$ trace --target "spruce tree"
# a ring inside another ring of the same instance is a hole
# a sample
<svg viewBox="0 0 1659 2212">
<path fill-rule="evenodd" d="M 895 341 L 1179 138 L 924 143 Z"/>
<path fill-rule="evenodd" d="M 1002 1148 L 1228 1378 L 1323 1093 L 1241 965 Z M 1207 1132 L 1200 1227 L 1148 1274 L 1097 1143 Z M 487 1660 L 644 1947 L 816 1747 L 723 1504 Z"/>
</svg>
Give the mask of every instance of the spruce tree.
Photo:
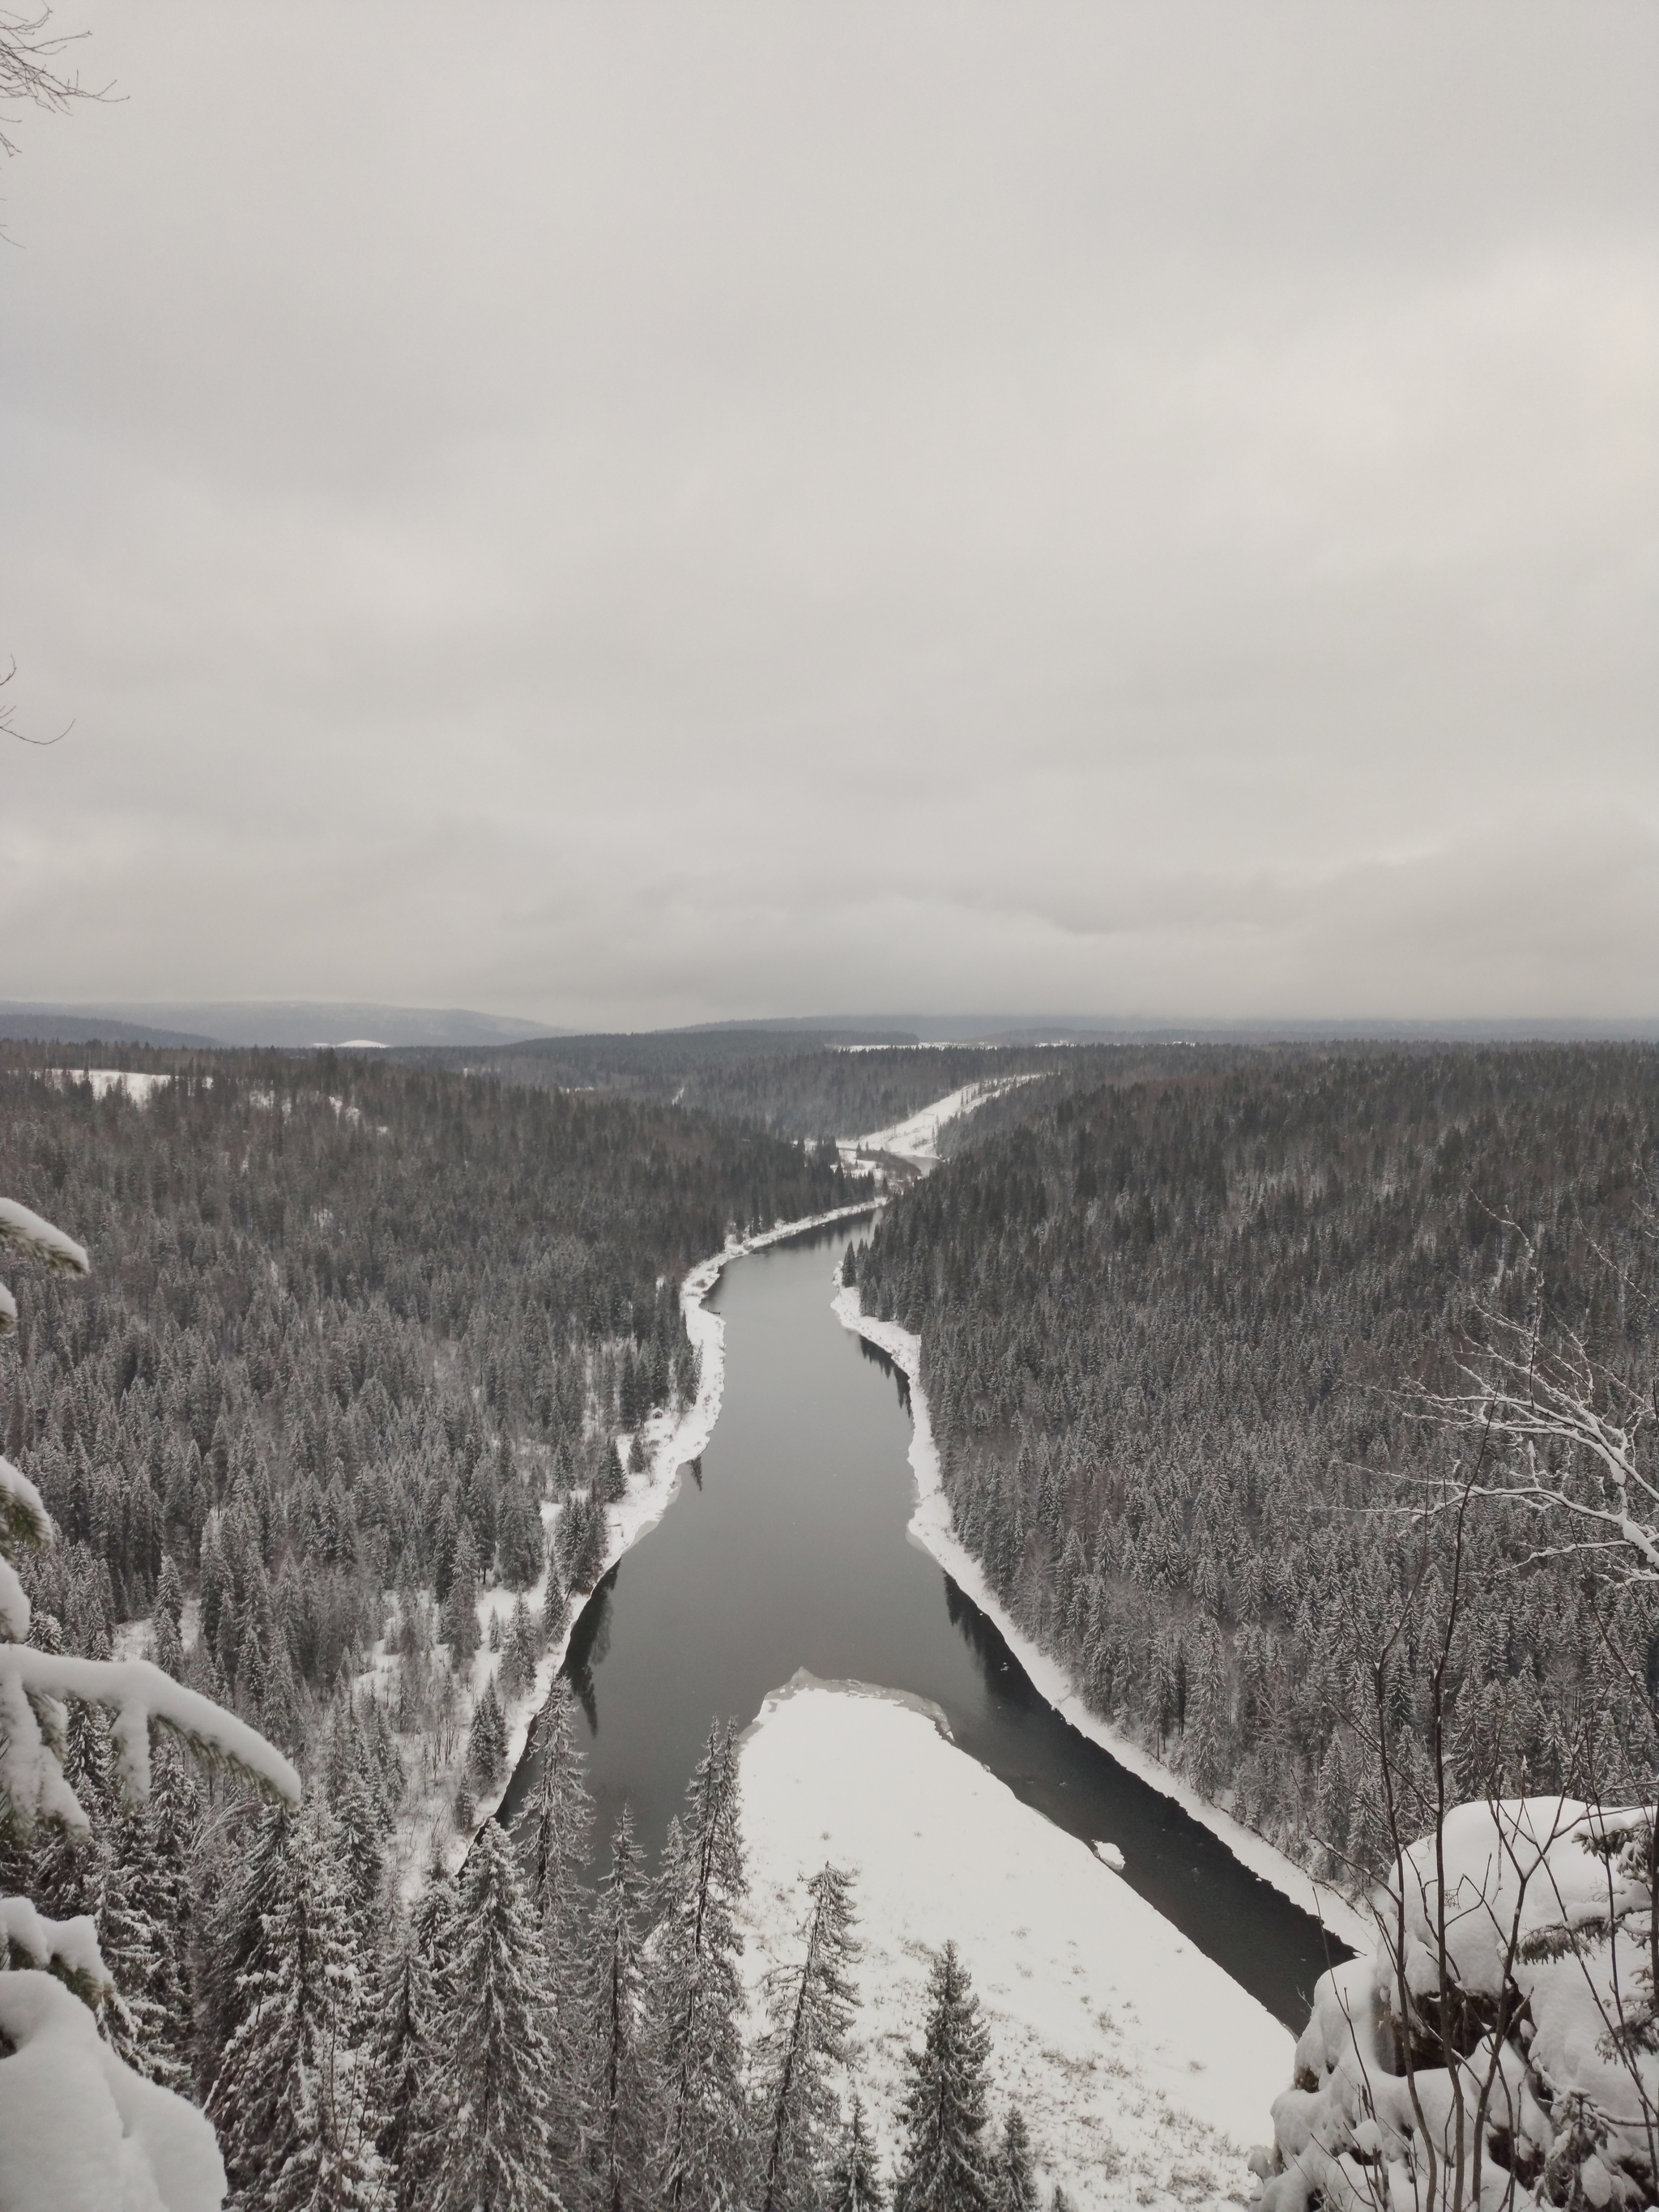
<svg viewBox="0 0 1659 2212">
<path fill-rule="evenodd" d="M 820 2197 L 827 2136 L 839 2112 L 830 2069 L 843 2063 L 857 1995 L 850 1973 L 860 1948 L 854 1937 L 850 1875 L 828 1864 L 810 1882 L 803 1955 L 799 1967 L 777 1970 L 768 1978 L 769 2027 L 757 2054 L 760 2084 L 757 2115 L 763 2212 L 806 2212 Z"/>
<path fill-rule="evenodd" d="M 255 2002 L 264 1974 L 276 1966 L 270 1932 L 285 1862 L 297 1826 L 291 1808 L 246 1800 L 240 1814 L 220 1833 L 211 1863 L 202 1874 L 217 1890 L 206 1913 L 198 2080 L 204 2092 L 216 2078 L 222 2057 Z"/>
<path fill-rule="evenodd" d="M 193 1908 L 191 1870 L 201 1826 L 201 1796 L 193 1771 L 174 1744 L 164 1737 L 153 1748 L 151 1796 L 144 1805 L 125 1808 L 113 1847 L 132 1867 L 134 1902 L 151 1932 L 144 1995 L 151 2010 L 138 2069 L 168 2086 L 185 2087 L 190 2080 L 196 2031 L 196 2009 L 191 1979 Z"/>
<path fill-rule="evenodd" d="M 550 1997 L 541 1939 L 507 1835 L 493 1818 L 480 1830 L 461 1875 L 456 1940 L 444 1998 L 447 2005 L 441 2093 L 446 2105 L 444 2154 L 437 2194 L 438 2212 L 542 2212 L 554 2197 L 556 2180 L 552 2094 L 553 2055 L 544 2027 Z"/>
<path fill-rule="evenodd" d="M 886 2192 L 879 2176 L 874 2146 L 866 2124 L 861 2099 L 855 2088 L 853 2094 L 850 2112 L 825 2197 L 826 2212 L 885 2212 Z"/>
<path fill-rule="evenodd" d="M 659 1879 L 651 2002 L 660 2129 L 656 2177 L 660 2197 L 672 2212 L 710 2212 L 738 2201 L 743 2189 L 747 2135 L 740 2021 L 743 1996 L 738 1965 L 743 1945 L 736 1913 L 747 1887 L 738 1817 L 737 1753 L 730 1729 L 715 1724 L 688 1789 L 685 1820 L 671 1823 Z"/>
<path fill-rule="evenodd" d="M 330 1825 L 338 1878 L 355 1954 L 366 1966 L 378 1951 L 386 1905 L 386 1867 L 382 1814 L 360 1761 L 353 1760 L 330 1805 Z"/>
<path fill-rule="evenodd" d="M 508 1474 L 503 1494 L 498 1537 L 500 1580 L 505 1587 L 514 1589 L 527 1589 L 541 1575 L 544 1550 L 544 1537 L 538 1504 L 527 1484 L 515 1473 Z"/>
<path fill-rule="evenodd" d="M 467 1776 L 475 1790 L 484 1795 L 498 1788 L 503 1778 L 507 1752 L 507 1736 L 506 1721 L 492 1672 L 474 1708 L 470 1730 L 467 1759 Z"/>
<path fill-rule="evenodd" d="M 376 1981 L 368 2030 L 369 2098 L 378 2124 L 377 2142 L 394 2212 L 420 2212 L 430 2200 L 443 2160 L 441 2018 L 427 1948 L 414 1922 L 401 1923 L 385 1953 Z"/>
<path fill-rule="evenodd" d="M 644 2039 L 641 1923 L 647 1893 L 641 1857 L 635 1839 L 630 1810 L 625 1804 L 613 1834 L 611 1867 L 601 1883 L 594 1909 L 592 1950 L 593 1970 L 588 2075 L 593 2126 L 592 2163 L 594 2198 L 599 2212 L 626 2212 L 646 2201 L 642 2183 L 650 2133 L 651 2100 Z"/>
<path fill-rule="evenodd" d="M 988 2120 L 989 2036 L 955 1944 L 948 1941 L 936 1957 L 929 1981 L 929 2008 L 922 2048 L 907 2057 L 909 2084 L 900 2112 L 904 2139 L 894 2192 L 895 2212 L 991 2212 L 996 2193 L 991 2161 L 981 2139 Z"/>
<path fill-rule="evenodd" d="M 553 2000 L 551 2027 L 557 2095 L 557 2150 L 561 2176 L 572 2174 L 582 2165 L 592 2124 L 586 2039 L 590 2011 L 588 1920 L 580 1875 L 586 1856 L 592 1815 L 576 1735 L 578 1707 L 567 1680 L 556 1680 L 537 1726 L 538 1771 L 520 1835 L 528 1853 L 528 1889 L 541 1927 Z"/>
<path fill-rule="evenodd" d="M 362 2001 L 346 1915 L 333 1869 L 328 1833 L 311 1820 L 296 1821 L 276 1875 L 275 1899 L 266 1921 L 267 1959 L 244 1978 L 248 2008 L 226 2052 L 207 2107 L 219 2130 L 228 2172 L 246 2212 L 356 2212 L 374 2203 L 379 2183 L 375 2117 L 368 2108 L 368 2082 L 350 2037 Z"/>
<path fill-rule="evenodd" d="M 453 1664 L 458 1671 L 469 1665 L 478 1647 L 479 1633 L 477 1613 L 480 1587 L 477 1549 L 470 1520 L 463 1517 L 457 1537 L 448 1587 L 442 1606 L 442 1628 Z"/>
<path fill-rule="evenodd" d="M 1001 2139 L 996 2152 L 994 2176 L 996 2212 L 1036 2212 L 1039 2202 L 1029 2133 L 1022 2111 L 1018 2105 L 1012 2105 L 1007 2112 Z"/>
</svg>

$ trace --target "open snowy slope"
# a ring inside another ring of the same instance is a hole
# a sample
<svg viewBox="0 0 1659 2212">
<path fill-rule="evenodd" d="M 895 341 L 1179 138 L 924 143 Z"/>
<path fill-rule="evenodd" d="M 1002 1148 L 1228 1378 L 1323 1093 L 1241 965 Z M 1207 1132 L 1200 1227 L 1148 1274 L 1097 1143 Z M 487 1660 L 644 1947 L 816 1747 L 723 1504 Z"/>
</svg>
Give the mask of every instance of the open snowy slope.
<svg viewBox="0 0 1659 2212">
<path fill-rule="evenodd" d="M 950 1937 L 961 1949 L 992 2029 L 995 2125 L 1011 2100 L 1023 2105 L 1043 2170 L 1082 2207 L 1245 2203 L 1252 2191 L 1243 2149 L 1270 2132 L 1269 2106 L 1290 2080 L 1292 2037 L 1078 1840 L 1062 1832 L 948 1741 L 941 1717 L 917 1700 L 858 1685 L 824 1685 L 803 1674 L 770 1698 L 744 1740 L 741 1766 L 751 1886 L 747 1973 L 754 1987 L 769 1965 L 797 1956 L 803 1880 L 830 1859 L 856 1874 L 865 2044 L 855 2073 L 889 2158 L 905 2046 L 919 2042 L 929 1953 Z"/>
<path fill-rule="evenodd" d="M 837 1140 L 843 1158 L 851 1162 L 861 1154 L 888 1153 L 926 1170 L 938 1164 L 937 1142 L 940 1131 L 950 1121 L 1018 1085 L 1037 1079 L 1034 1074 L 1020 1074 L 973 1083 L 940 1098 L 899 1123 L 852 1139 Z"/>
</svg>

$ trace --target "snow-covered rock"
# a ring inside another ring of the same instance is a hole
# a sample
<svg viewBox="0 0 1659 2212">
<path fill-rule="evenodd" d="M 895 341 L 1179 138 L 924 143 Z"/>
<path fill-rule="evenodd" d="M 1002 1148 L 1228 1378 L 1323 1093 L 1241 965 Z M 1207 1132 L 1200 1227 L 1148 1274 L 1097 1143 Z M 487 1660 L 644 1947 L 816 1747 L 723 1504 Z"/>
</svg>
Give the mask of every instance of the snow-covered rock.
<svg viewBox="0 0 1659 2212">
<path fill-rule="evenodd" d="M 741 1773 L 750 1878 L 745 1966 L 759 2020 L 759 1983 L 768 1966 L 797 1958 L 805 1880 L 830 1861 L 855 1874 L 864 2045 L 853 2069 L 885 2158 L 890 2160 L 905 2048 L 920 2040 L 930 1953 L 951 1937 L 963 1956 L 992 2032 L 995 2123 L 1011 2100 L 1023 2106 L 1043 2169 L 1081 2207 L 1243 2203 L 1251 2187 L 1243 2151 L 1291 2057 L 1289 2033 L 1077 1839 L 1055 1826 L 949 1741 L 941 1714 L 915 1698 L 857 1685 L 818 1683 L 804 1674 L 771 1698 L 742 1741 Z"/>
<path fill-rule="evenodd" d="M 1593 1808 L 1572 1800 L 1552 1797 L 1463 1805 L 1401 1856 L 1393 1882 L 1378 1893 L 1376 1948 L 1321 1978 L 1310 2024 L 1297 2045 L 1294 2085 L 1273 2104 L 1273 2149 L 1261 2156 L 1261 2212 L 1304 2212 L 1314 2203 L 1343 2212 L 1388 2201 L 1421 2207 L 1652 2204 L 1659 2179 L 1659 2038 L 1655 2037 L 1649 1812 Z M 1449 1996 L 1454 2051 L 1438 2043 L 1442 1991 Z"/>
</svg>

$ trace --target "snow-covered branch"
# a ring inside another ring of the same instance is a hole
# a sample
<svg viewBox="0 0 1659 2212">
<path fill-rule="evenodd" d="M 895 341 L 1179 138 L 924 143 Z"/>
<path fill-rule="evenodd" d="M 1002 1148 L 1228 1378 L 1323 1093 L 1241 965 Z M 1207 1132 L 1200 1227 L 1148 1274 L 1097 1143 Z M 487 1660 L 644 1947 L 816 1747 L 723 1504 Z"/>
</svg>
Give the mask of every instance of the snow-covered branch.
<svg viewBox="0 0 1659 2212">
<path fill-rule="evenodd" d="M 16 1201 L 0 1197 L 0 1247 L 13 1246 L 56 1271 L 85 1275 L 89 1273 L 89 1261 L 84 1248 L 52 1224 Z"/>
<path fill-rule="evenodd" d="M 27 1826 L 40 1817 L 61 1820 L 77 1834 L 87 1832 L 87 1818 L 64 1773 L 58 1754 L 64 1702 L 70 1698 L 100 1705 L 110 1712 L 120 1776 L 130 1795 L 142 1799 L 149 1784 L 149 1727 L 152 1720 L 174 1731 L 204 1760 L 226 1762 L 245 1778 L 291 1802 L 299 1802 L 301 1782 L 291 1763 L 246 1723 L 145 1661 L 95 1661 L 12 1644 L 0 1646 L 0 1802 L 10 1803 Z"/>
<path fill-rule="evenodd" d="M 0 1197 L 0 1249 L 11 1248 L 37 1260 L 53 1271 L 86 1275 L 90 1270 L 86 1249 L 57 1228 L 16 1201 Z M 15 1298 L 5 1285 L 0 1282 L 0 1336 L 15 1329 L 18 1316 Z"/>
</svg>

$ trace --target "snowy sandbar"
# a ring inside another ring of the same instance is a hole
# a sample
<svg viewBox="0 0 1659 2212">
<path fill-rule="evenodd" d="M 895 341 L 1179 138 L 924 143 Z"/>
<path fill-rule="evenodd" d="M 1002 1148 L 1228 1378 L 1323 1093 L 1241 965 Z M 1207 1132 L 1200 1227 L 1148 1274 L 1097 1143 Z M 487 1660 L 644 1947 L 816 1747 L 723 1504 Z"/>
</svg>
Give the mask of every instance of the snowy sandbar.
<svg viewBox="0 0 1659 2212">
<path fill-rule="evenodd" d="M 770 1698 L 743 1741 L 741 1768 L 751 1887 L 745 1972 L 754 1989 L 768 1966 L 797 1957 L 803 1881 L 829 1859 L 854 1873 L 861 1942 L 859 2084 L 890 2160 L 906 2047 L 920 2041 L 929 1954 L 950 1937 L 963 1953 L 993 2033 L 994 2124 L 1013 2100 L 1024 2107 L 1045 2173 L 1083 2207 L 1247 2203 L 1252 2190 L 1243 2148 L 1268 2134 L 1270 2105 L 1290 2077 L 1293 2039 L 1268 2013 L 1079 1841 L 1052 1824 L 948 1740 L 941 1721 L 918 1700 L 858 1685 L 819 1683 L 804 1674 Z"/>
</svg>

